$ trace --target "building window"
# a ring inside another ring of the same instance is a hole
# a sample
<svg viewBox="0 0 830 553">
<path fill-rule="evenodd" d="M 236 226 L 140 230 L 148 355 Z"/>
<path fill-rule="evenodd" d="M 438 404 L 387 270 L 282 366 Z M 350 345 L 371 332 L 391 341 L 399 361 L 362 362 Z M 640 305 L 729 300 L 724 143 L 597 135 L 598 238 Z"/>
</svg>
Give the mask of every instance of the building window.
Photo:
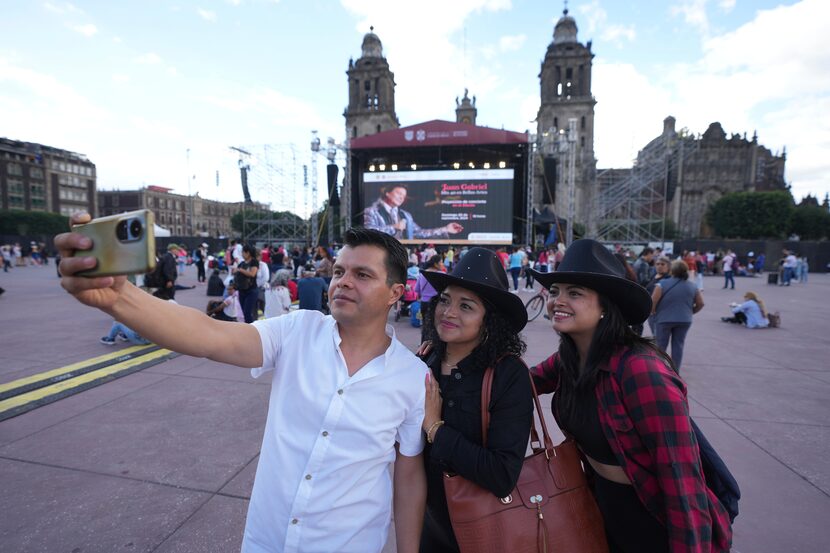
<svg viewBox="0 0 830 553">
<path fill-rule="evenodd" d="M 9 163 L 7 166 L 7 174 L 11 176 L 23 176 L 22 166 L 16 163 Z"/>
<path fill-rule="evenodd" d="M 556 130 L 557 129 L 559 128 L 558 123 L 558 117 L 554 117 L 553 126 Z"/>
<path fill-rule="evenodd" d="M 586 127 L 586 118 L 587 117 L 583 116 L 581 118 L 581 129 L 585 129 Z"/>
<path fill-rule="evenodd" d="M 355 126 L 353 126 L 352 133 L 352 137 L 355 138 L 357 137 L 357 127 Z"/>
<path fill-rule="evenodd" d="M 369 80 L 365 80 L 367 81 L 364 81 L 364 90 L 366 91 L 370 91 L 371 89 L 371 83 Z"/>
<path fill-rule="evenodd" d="M 585 138 L 584 136 L 580 138 L 580 146 L 584 148 L 585 144 Z"/>
<path fill-rule="evenodd" d="M 378 133 L 382 132 L 381 131 L 381 125 L 377 125 L 377 127 L 376 128 Z"/>
<path fill-rule="evenodd" d="M 43 178 L 43 170 L 40 168 L 36 167 L 32 167 L 29 171 L 30 178 L 40 180 L 44 179 Z"/>
</svg>

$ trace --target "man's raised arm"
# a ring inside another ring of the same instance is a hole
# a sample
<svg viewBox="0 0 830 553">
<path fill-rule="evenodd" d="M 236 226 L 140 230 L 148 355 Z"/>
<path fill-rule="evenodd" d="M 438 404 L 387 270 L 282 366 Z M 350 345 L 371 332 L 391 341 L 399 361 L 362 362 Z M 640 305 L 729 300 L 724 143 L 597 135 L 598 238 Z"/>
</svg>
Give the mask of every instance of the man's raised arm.
<svg viewBox="0 0 830 553">
<path fill-rule="evenodd" d="M 154 343 L 180 353 L 245 367 L 260 367 L 263 361 L 261 343 L 257 330 L 249 324 L 223 322 L 208 317 L 202 312 L 156 298 L 128 282 L 125 276 L 107 277 L 80 277 L 74 275 L 80 271 L 94 267 L 98 261 L 93 257 L 80 255 L 72 257 L 75 253 L 90 249 L 92 245 L 91 239 L 81 234 L 69 232 L 55 236 L 55 245 L 61 256 L 61 285 L 81 303 L 102 310 Z M 84 213 L 72 215 L 72 224 L 81 224 L 90 221 L 90 216 Z"/>
</svg>

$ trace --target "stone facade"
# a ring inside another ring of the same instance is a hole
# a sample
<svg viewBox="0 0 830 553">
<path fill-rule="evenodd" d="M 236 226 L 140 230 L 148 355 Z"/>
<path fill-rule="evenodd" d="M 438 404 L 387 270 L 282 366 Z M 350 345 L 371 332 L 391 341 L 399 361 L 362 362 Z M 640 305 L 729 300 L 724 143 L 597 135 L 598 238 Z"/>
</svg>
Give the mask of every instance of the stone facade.
<svg viewBox="0 0 830 553">
<path fill-rule="evenodd" d="M 477 110 L 476 105 L 476 98 L 474 95 L 471 101 L 468 95 L 468 89 L 465 88 L 463 97 L 460 102 L 457 96 L 456 99 L 456 122 L 465 124 L 476 125 Z"/>
<path fill-rule="evenodd" d="M 356 62 L 350 59 L 347 73 L 349 88 L 349 102 L 344 114 L 346 121 L 347 136 L 351 138 L 360 137 L 398 128 L 399 124 L 395 111 L 394 76 L 387 61 L 383 56 L 381 42 L 377 35 L 371 32 L 365 35 L 362 45 L 362 55 Z"/>
<path fill-rule="evenodd" d="M 0 142 L 0 209 L 12 209 L 56 212 L 67 216 L 77 211 L 86 211 L 94 216 L 97 212 L 96 195 L 96 166 L 84 155 L 44 145 L 2 138 Z"/>
<path fill-rule="evenodd" d="M 644 162 L 668 145 L 671 150 L 673 169 L 669 172 L 666 198 L 667 202 L 666 214 L 676 223 L 683 237 L 704 237 L 710 234 L 704 219 L 708 207 L 724 195 L 731 192 L 786 190 L 787 185 L 784 179 L 786 153 L 774 154 L 767 148 L 759 144 L 757 134 L 748 140 L 745 135 L 734 134 L 727 136 L 720 123 L 714 121 L 702 135 L 696 137 L 675 131 L 675 120 L 672 116 L 665 118 L 663 133 L 652 141 L 638 153 L 638 163 Z"/>
<path fill-rule="evenodd" d="M 197 195 L 191 196 L 170 193 L 168 188 L 149 186 L 138 190 L 126 191 L 98 191 L 100 215 L 109 215 L 141 209 L 150 209 L 154 213 L 156 224 L 169 230 L 173 236 L 196 236 L 211 237 L 230 236 L 234 233 L 231 228 L 231 217 L 246 207 L 244 202 L 223 202 L 201 198 Z M 246 209 L 267 210 L 269 206 L 255 202 Z"/>
<path fill-rule="evenodd" d="M 537 117 L 537 128 L 538 152 L 534 162 L 533 180 L 535 204 L 537 208 L 552 207 L 559 216 L 564 217 L 568 211 L 568 186 L 567 165 L 569 155 L 566 148 L 575 149 L 574 172 L 575 194 L 575 221 L 584 221 L 588 219 L 596 177 L 596 160 L 594 154 L 594 108 L 596 101 L 591 92 L 592 58 L 591 41 L 584 45 L 578 42 L 576 21 L 565 11 L 554 27 L 553 42 L 548 46 L 541 68 L 540 77 L 540 106 Z M 569 132 L 570 120 L 575 120 L 575 131 Z"/>
</svg>

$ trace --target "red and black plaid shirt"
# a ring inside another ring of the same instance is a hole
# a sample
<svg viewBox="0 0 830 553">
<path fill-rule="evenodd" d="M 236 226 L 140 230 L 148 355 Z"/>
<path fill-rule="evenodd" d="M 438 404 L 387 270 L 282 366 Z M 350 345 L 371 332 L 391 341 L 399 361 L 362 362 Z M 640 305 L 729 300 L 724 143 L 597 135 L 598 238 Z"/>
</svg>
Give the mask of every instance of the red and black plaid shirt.
<svg viewBox="0 0 830 553">
<path fill-rule="evenodd" d="M 700 462 L 698 444 L 690 424 L 685 383 L 654 353 L 629 353 L 622 368 L 618 367 L 626 350 L 622 349 L 615 353 L 600 373 L 596 388 L 600 423 L 612 450 L 635 489 L 638 496 L 649 512 L 667 527 L 671 553 L 713 553 L 730 551 L 732 532 L 727 512 L 714 494 L 706 485 Z M 556 392 L 559 384 L 558 352 L 531 369 L 539 394 Z"/>
</svg>

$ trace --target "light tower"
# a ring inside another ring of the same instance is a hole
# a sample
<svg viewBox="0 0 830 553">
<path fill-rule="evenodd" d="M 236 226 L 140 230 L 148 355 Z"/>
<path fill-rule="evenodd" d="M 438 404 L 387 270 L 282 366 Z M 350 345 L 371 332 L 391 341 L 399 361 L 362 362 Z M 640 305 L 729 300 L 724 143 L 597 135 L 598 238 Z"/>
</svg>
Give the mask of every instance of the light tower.
<svg viewBox="0 0 830 553">
<path fill-rule="evenodd" d="M 320 150 L 320 146 L 321 142 L 318 136 L 316 130 L 312 130 L 311 151 L 311 171 L 312 175 L 311 180 L 311 201 L 312 205 L 311 222 L 312 246 L 319 240 L 318 232 L 317 177 L 317 172 L 316 155 Z"/>
</svg>

